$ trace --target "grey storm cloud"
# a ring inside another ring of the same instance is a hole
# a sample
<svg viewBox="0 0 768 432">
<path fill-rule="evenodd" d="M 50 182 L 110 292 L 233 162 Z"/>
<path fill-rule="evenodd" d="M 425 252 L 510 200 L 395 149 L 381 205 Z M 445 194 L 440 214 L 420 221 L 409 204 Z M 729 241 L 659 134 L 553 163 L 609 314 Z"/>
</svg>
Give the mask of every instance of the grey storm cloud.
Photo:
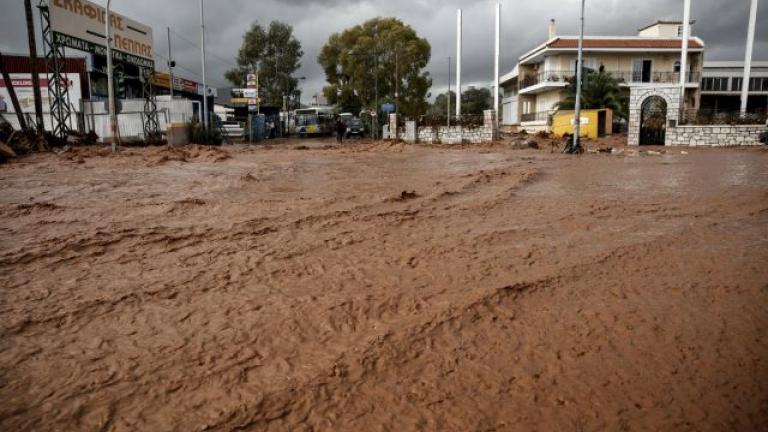
<svg viewBox="0 0 768 432">
<path fill-rule="evenodd" d="M 255 22 L 266 24 L 275 19 L 292 25 L 305 53 L 298 75 L 308 78 L 302 84 L 305 96 L 320 92 L 324 83 L 324 75 L 316 60 L 319 51 L 330 35 L 377 16 L 394 16 L 408 24 L 432 44 L 432 59 L 427 68 L 433 78 L 433 94 L 445 90 L 448 78 L 448 56 L 455 57 L 457 8 L 463 8 L 464 56 L 462 70 L 463 84 L 485 86 L 493 79 L 493 19 L 495 0 L 391 0 L 387 1 L 321 0 L 205 0 L 207 77 L 211 85 L 222 87 L 228 86 L 223 73 L 233 66 L 244 32 Z M 169 26 L 178 75 L 198 81 L 201 77 L 199 11 L 199 0 L 112 0 L 113 10 L 153 27 L 158 69 L 164 69 L 168 53 L 166 31 Z M 579 0 L 502 0 L 502 74 L 512 68 L 518 56 L 546 40 L 549 20 L 555 18 L 560 35 L 577 35 Z M 743 60 L 749 0 L 692 0 L 692 18 L 696 20 L 694 35 L 703 38 L 707 46 L 706 59 L 711 60 Z M 585 28 L 588 35 L 634 35 L 641 26 L 662 19 L 681 19 L 684 0 L 647 0 L 640 2 L 625 0 L 587 0 Z M 20 54 L 27 50 L 22 0 L 0 0 L 0 51 Z M 762 3 L 759 8 L 754 58 L 768 61 L 768 4 Z"/>
</svg>

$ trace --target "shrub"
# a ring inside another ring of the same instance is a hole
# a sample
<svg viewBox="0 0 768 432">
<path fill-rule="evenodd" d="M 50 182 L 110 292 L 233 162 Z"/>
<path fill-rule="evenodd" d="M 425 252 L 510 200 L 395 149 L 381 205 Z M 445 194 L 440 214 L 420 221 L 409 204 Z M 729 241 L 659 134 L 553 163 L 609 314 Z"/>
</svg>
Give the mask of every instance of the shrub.
<svg viewBox="0 0 768 432">
<path fill-rule="evenodd" d="M 191 143 L 220 146 L 223 141 L 223 137 L 218 129 L 212 128 L 205 130 L 201 124 L 196 122 L 190 123 L 190 139 Z"/>
</svg>

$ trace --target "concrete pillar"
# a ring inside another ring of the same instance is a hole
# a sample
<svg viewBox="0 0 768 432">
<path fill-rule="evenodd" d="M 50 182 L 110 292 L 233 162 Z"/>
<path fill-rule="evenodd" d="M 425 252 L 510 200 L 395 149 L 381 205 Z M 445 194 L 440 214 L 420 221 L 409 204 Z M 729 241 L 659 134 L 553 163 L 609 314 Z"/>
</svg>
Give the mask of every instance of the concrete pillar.
<svg viewBox="0 0 768 432">
<path fill-rule="evenodd" d="M 407 143 L 414 144 L 417 142 L 417 129 L 415 121 L 407 121 L 405 131 L 405 140 Z"/>
<path fill-rule="evenodd" d="M 395 113 L 390 113 L 389 116 L 389 123 L 390 139 L 396 140 L 400 137 L 398 135 L 397 118 L 397 114 Z"/>
<path fill-rule="evenodd" d="M 492 134 L 492 140 L 499 140 L 499 131 L 497 119 L 497 114 L 495 110 L 484 110 L 484 127 L 491 128 Z"/>
</svg>

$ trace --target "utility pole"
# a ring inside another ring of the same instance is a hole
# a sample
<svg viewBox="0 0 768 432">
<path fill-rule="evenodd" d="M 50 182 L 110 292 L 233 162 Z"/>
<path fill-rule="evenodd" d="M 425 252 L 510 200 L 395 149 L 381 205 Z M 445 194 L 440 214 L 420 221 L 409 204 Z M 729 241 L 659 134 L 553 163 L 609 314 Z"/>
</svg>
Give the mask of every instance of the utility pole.
<svg viewBox="0 0 768 432">
<path fill-rule="evenodd" d="M 751 69 L 753 49 L 758 4 L 758 0 L 751 0 L 750 13 L 748 28 L 748 34 L 746 44 L 746 49 L 744 67 L 744 73 L 742 82 L 741 97 L 741 104 L 740 111 L 741 117 L 745 117 L 746 115 L 748 104 L 748 95 L 750 84 Z"/>
<path fill-rule="evenodd" d="M 170 27 L 167 27 L 168 51 L 168 61 L 169 73 L 170 85 L 169 83 L 170 91 L 170 96 L 172 102 L 174 93 L 174 80 L 173 69 L 176 63 L 172 59 L 171 39 L 170 32 Z"/>
<path fill-rule="evenodd" d="M 205 130 L 207 130 L 209 121 L 208 116 L 208 100 L 206 80 L 206 67 L 205 44 L 205 37 L 204 14 L 203 0 L 200 0 L 200 16 L 201 38 L 201 50 L 202 72 L 203 98 L 203 126 Z"/>
<path fill-rule="evenodd" d="M 376 123 L 374 134 L 374 139 L 379 137 L 378 131 L 379 127 L 379 98 L 378 81 L 379 63 L 378 52 L 378 48 L 376 48 L 375 57 L 375 72 L 374 70 L 375 78 L 375 119 L 376 117 L 375 125 Z"/>
<path fill-rule="evenodd" d="M 167 27 L 168 53 L 169 82 L 170 97 L 169 104 L 169 115 L 167 129 L 167 140 L 170 146 L 172 132 L 172 128 L 170 127 L 173 122 L 173 116 L 172 118 L 173 110 L 174 84 L 174 79 L 173 70 L 175 63 L 172 58 L 171 38 L 170 33 L 170 27 Z"/>
<path fill-rule="evenodd" d="M 680 108 L 685 113 L 685 93 L 687 77 L 688 63 L 688 52 L 690 33 L 690 16 L 691 0 L 684 0 L 683 29 L 681 49 L 680 72 Z"/>
<path fill-rule="evenodd" d="M 495 112 L 495 125 L 498 130 L 499 114 L 499 73 L 500 53 L 501 11 L 501 4 L 500 2 L 496 4 L 495 35 L 495 43 L 494 66 L 494 103 L 493 108 Z"/>
<path fill-rule="evenodd" d="M 457 54 L 456 75 L 457 73 L 456 85 L 457 89 L 456 94 L 456 117 L 460 119 L 461 113 L 461 73 L 462 51 L 462 9 L 457 9 Z"/>
<path fill-rule="evenodd" d="M 580 148 L 580 126 L 581 120 L 580 116 L 581 112 L 581 96 L 583 72 L 583 50 L 584 28 L 584 18 L 585 0 L 581 0 L 580 31 L 578 46 L 577 75 L 577 85 L 575 105 L 574 134 L 573 146 L 571 149 L 572 152 L 578 152 Z"/>
<path fill-rule="evenodd" d="M 110 121 L 111 143 L 112 151 L 117 152 L 117 123 L 115 99 L 114 88 L 114 75 L 111 45 L 112 41 L 110 7 L 112 0 L 107 0 L 105 19 L 105 28 L 107 48 L 107 64 L 108 86 L 108 104 Z"/>
<path fill-rule="evenodd" d="M 450 127 L 451 109 L 450 99 L 451 99 L 450 95 L 451 87 L 451 58 L 449 55 L 448 60 L 448 90 L 446 95 L 447 105 L 447 126 Z"/>
<path fill-rule="evenodd" d="M 38 134 L 44 133 L 44 126 L 42 108 L 42 100 L 39 80 L 37 54 L 32 8 L 31 4 L 31 0 L 25 0 L 24 4 L 25 9 L 30 58 L 33 91 L 36 119 L 36 127 Z"/>
<path fill-rule="evenodd" d="M 396 49 L 395 54 L 395 99 L 396 117 L 399 113 L 399 69 L 398 52 Z"/>
</svg>

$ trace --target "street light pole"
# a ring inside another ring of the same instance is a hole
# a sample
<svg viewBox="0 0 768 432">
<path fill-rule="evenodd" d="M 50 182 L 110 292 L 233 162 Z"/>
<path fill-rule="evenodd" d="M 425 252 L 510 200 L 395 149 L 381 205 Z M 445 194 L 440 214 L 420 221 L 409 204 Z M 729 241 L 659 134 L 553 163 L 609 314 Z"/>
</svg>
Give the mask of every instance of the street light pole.
<svg viewBox="0 0 768 432">
<path fill-rule="evenodd" d="M 457 89 L 456 94 L 456 116 L 458 119 L 461 115 L 461 80 L 462 46 L 462 10 L 458 8 L 457 13 L 457 56 L 456 73 L 457 77 L 456 82 Z"/>
<path fill-rule="evenodd" d="M 448 60 L 448 90 L 446 95 L 447 103 L 447 126 L 450 127 L 451 111 L 450 97 L 451 85 L 451 58 L 449 55 Z"/>
<path fill-rule="evenodd" d="M 202 72 L 203 98 L 203 126 L 206 131 L 208 128 L 208 100 L 206 80 L 206 66 L 205 43 L 204 9 L 203 4 L 203 0 L 200 0 L 200 16 L 201 38 L 201 50 Z"/>
<path fill-rule="evenodd" d="M 379 126 L 379 96 L 378 81 L 379 65 L 378 48 L 375 53 L 375 102 L 376 122 L 376 126 L 375 137 L 378 138 L 379 136 L 378 132 Z"/>
<path fill-rule="evenodd" d="M 685 91 L 687 78 L 688 62 L 688 52 L 690 33 L 690 18 L 691 0 L 684 0 L 683 28 L 681 49 L 680 70 L 680 109 L 685 110 Z"/>
<path fill-rule="evenodd" d="M 496 6 L 495 33 L 495 43 L 494 66 L 494 104 L 493 108 L 495 112 L 495 126 L 498 127 L 499 109 L 499 90 L 500 49 L 501 16 L 501 3 L 497 3 Z"/>
<path fill-rule="evenodd" d="M 114 86 L 114 79 L 112 53 L 111 46 L 112 41 L 110 7 L 111 5 L 111 0 L 107 0 L 105 19 L 105 28 L 107 48 L 107 66 L 108 88 L 108 105 L 110 122 L 111 142 L 111 147 L 113 152 L 116 152 L 117 148 L 117 125 L 115 101 Z"/>
<path fill-rule="evenodd" d="M 167 27 L 168 51 L 168 61 L 169 73 L 170 85 L 169 83 L 171 101 L 173 100 L 174 92 L 173 83 L 174 79 L 173 72 L 174 63 L 172 59 L 171 39 L 170 32 L 170 27 Z"/>
<path fill-rule="evenodd" d="M 758 4 L 758 0 L 751 0 L 750 11 L 750 15 L 748 27 L 748 34 L 746 44 L 746 49 L 744 67 L 744 73 L 742 82 L 741 97 L 741 102 L 740 113 L 741 117 L 745 117 L 748 105 L 748 94 L 749 90 L 754 39 Z"/>
<path fill-rule="evenodd" d="M 584 18 L 585 0 L 581 0 L 580 32 L 578 44 L 577 77 L 577 84 L 575 105 L 574 134 L 573 146 L 571 150 L 573 152 L 577 152 L 580 148 L 580 126 L 581 120 L 580 116 L 581 112 L 581 96 L 583 72 L 583 50 L 584 28 Z"/>
</svg>

